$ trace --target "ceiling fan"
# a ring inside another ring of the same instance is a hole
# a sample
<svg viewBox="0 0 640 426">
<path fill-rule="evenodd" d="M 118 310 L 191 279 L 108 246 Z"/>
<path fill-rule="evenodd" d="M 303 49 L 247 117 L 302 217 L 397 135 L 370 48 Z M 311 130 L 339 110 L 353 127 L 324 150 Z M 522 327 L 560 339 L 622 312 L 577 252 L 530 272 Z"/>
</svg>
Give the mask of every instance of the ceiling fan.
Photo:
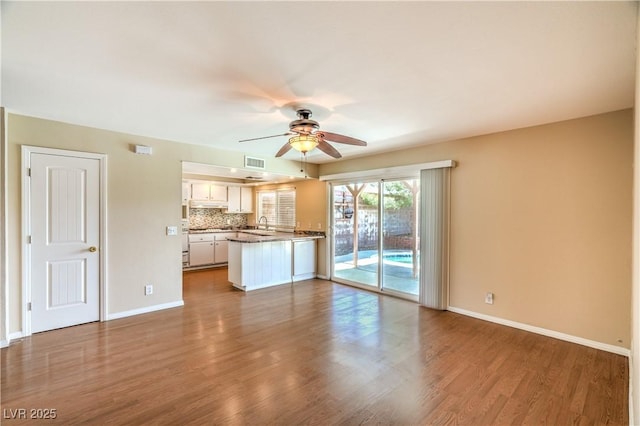
<svg viewBox="0 0 640 426">
<path fill-rule="evenodd" d="M 304 155 L 316 148 L 335 158 L 341 158 L 342 156 L 329 142 L 341 143 L 345 144 L 361 146 L 367 146 L 366 142 L 355 138 L 321 130 L 317 121 L 310 119 L 312 113 L 310 109 L 301 108 L 296 110 L 298 119 L 293 121 L 289 124 L 289 131 L 283 134 L 240 140 L 239 142 L 245 142 L 276 137 L 289 136 L 293 136 L 280 149 L 275 156 L 280 157 L 293 148 L 299 151 Z"/>
</svg>

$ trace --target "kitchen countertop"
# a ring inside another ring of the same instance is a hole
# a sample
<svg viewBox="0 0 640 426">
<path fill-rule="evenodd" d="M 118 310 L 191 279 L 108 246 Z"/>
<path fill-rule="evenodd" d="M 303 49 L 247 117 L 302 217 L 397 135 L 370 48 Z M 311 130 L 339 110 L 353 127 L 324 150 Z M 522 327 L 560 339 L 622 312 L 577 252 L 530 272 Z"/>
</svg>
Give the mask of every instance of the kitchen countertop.
<svg viewBox="0 0 640 426">
<path fill-rule="evenodd" d="M 244 230 L 233 229 L 215 228 L 210 228 L 206 229 L 189 229 L 188 233 L 191 234 L 214 233 L 231 232 L 243 232 Z"/>
<path fill-rule="evenodd" d="M 251 230 L 238 231 L 237 237 L 228 237 L 227 240 L 230 241 L 244 243 L 255 243 L 275 241 L 300 240 L 308 240 L 325 238 L 324 233 L 314 232 L 283 232 L 273 231 Z"/>
<path fill-rule="evenodd" d="M 271 230 L 255 229 L 235 229 L 213 228 L 206 229 L 189 229 L 188 234 L 194 234 L 217 233 L 237 233 L 237 237 L 228 237 L 227 240 L 232 241 L 252 243 L 258 242 L 290 240 L 294 239 L 298 240 L 309 239 L 318 239 L 325 238 L 325 233 L 321 231 L 302 231 L 288 232 Z"/>
</svg>

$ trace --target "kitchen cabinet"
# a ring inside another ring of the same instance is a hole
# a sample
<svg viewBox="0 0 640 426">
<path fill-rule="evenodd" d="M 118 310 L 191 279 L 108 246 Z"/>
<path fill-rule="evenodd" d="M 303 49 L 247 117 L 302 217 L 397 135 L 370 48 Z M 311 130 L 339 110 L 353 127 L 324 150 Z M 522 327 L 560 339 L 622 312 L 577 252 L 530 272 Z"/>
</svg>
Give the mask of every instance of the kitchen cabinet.
<svg viewBox="0 0 640 426">
<path fill-rule="evenodd" d="M 202 183 L 191 183 L 191 198 L 195 200 L 223 201 L 227 202 L 227 186 L 223 185 L 216 184 Z"/>
<path fill-rule="evenodd" d="M 189 250 L 189 267 L 198 267 L 228 263 L 228 243 L 227 238 L 236 236 L 236 232 L 218 232 L 214 233 L 188 234 Z"/>
<path fill-rule="evenodd" d="M 240 196 L 241 201 L 240 205 L 242 213 L 253 213 L 253 189 L 250 187 L 241 187 Z"/>
<path fill-rule="evenodd" d="M 192 183 L 191 186 L 191 195 L 192 199 L 199 200 L 208 200 L 210 193 L 210 184 L 206 183 Z"/>
<path fill-rule="evenodd" d="M 228 213 L 253 213 L 253 191 L 251 187 L 229 186 L 228 189 Z"/>
<path fill-rule="evenodd" d="M 182 204 L 183 206 L 188 205 L 188 202 L 191 198 L 191 185 L 187 182 L 182 182 Z"/>
<path fill-rule="evenodd" d="M 214 259 L 215 263 L 228 263 L 228 240 L 215 240 L 214 255 Z"/>
<path fill-rule="evenodd" d="M 227 201 L 228 199 L 228 190 L 227 186 L 215 184 L 211 184 L 210 187 L 210 200 L 215 201 Z"/>
<path fill-rule="evenodd" d="M 189 266 L 192 267 L 213 264 L 215 260 L 214 253 L 214 234 L 205 233 L 203 234 L 189 234 Z"/>
<path fill-rule="evenodd" d="M 218 233 L 214 234 L 214 261 L 216 264 L 221 263 L 228 263 L 228 243 L 227 238 L 236 236 L 235 232 L 231 233 Z"/>
</svg>

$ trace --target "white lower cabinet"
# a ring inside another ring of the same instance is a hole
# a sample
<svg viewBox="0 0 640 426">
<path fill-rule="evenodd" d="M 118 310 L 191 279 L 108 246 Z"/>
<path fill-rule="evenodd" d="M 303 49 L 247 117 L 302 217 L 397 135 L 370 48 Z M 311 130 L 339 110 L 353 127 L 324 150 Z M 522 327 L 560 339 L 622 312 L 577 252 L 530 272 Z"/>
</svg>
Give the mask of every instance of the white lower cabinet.
<svg viewBox="0 0 640 426">
<path fill-rule="evenodd" d="M 189 234 L 189 267 L 194 267 L 227 263 L 228 261 L 228 243 L 227 238 L 236 236 L 236 232 L 225 232 L 221 233 Z"/>
<path fill-rule="evenodd" d="M 189 267 L 208 265 L 214 263 L 214 239 L 213 234 L 193 234 L 189 236 Z"/>
<path fill-rule="evenodd" d="M 224 263 L 228 262 L 228 240 L 220 240 L 216 239 L 215 242 L 214 253 L 214 257 L 215 263 Z"/>
</svg>

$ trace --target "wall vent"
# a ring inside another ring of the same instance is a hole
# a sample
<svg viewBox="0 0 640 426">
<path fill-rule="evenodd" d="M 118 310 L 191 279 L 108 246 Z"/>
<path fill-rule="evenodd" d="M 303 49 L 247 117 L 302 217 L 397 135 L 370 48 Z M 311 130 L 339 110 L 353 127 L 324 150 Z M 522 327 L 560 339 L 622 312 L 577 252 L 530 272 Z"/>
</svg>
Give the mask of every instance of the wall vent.
<svg viewBox="0 0 640 426">
<path fill-rule="evenodd" d="M 245 168 L 264 169 L 265 169 L 265 160 L 263 159 L 253 157 L 245 156 L 244 159 L 244 164 Z"/>
</svg>

